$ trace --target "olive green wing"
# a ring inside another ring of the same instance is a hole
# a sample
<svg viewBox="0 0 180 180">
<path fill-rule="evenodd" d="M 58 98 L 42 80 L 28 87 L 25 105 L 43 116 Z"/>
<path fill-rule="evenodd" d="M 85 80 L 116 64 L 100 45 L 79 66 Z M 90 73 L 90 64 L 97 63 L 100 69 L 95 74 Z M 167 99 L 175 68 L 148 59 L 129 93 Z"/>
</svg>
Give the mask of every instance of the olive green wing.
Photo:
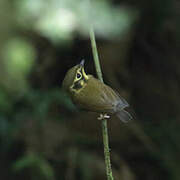
<svg viewBox="0 0 180 180">
<path fill-rule="evenodd" d="M 117 111 L 117 110 L 121 108 L 122 109 L 127 106 L 127 102 L 123 99 L 120 98 L 120 97 L 113 89 L 101 82 L 97 79 L 91 76 L 86 85 L 79 93 L 75 94 L 72 101 L 80 107 L 87 110 L 97 112 L 108 112 L 113 113 Z"/>
</svg>

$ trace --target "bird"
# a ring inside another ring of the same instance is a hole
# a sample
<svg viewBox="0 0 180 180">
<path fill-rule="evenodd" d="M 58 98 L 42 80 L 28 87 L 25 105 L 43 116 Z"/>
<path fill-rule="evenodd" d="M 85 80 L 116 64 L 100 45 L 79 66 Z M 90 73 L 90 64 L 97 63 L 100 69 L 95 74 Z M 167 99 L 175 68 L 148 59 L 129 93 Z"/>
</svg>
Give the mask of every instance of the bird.
<svg viewBox="0 0 180 180">
<path fill-rule="evenodd" d="M 119 94 L 119 93 L 114 90 L 109 86 L 99 80 L 92 75 L 87 75 L 84 68 L 85 60 L 82 60 L 80 63 L 74 66 L 70 69 L 68 70 L 62 83 L 62 87 L 67 93 L 70 97 L 73 103 L 80 108 L 85 110 L 88 111 L 100 113 L 100 117 L 99 119 L 109 118 L 110 116 L 108 115 L 116 115 L 121 121 L 125 123 L 132 119 L 132 117 L 129 112 L 128 112 L 124 109 L 129 106 L 128 102 L 122 97 Z"/>
</svg>

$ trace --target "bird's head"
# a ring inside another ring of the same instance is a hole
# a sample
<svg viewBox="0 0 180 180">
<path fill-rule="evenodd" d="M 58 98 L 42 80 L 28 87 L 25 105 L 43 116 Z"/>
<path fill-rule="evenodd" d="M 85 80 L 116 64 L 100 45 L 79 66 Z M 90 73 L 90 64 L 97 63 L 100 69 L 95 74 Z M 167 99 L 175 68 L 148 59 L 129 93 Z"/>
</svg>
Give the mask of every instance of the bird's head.
<svg viewBox="0 0 180 180">
<path fill-rule="evenodd" d="M 70 91 L 77 91 L 83 87 L 86 83 L 89 78 L 88 75 L 87 76 L 84 69 L 84 65 L 85 61 L 83 59 L 79 64 L 73 67 L 69 70 L 68 71 L 66 74 L 64 79 L 62 85 L 65 90 L 69 92 Z"/>
</svg>

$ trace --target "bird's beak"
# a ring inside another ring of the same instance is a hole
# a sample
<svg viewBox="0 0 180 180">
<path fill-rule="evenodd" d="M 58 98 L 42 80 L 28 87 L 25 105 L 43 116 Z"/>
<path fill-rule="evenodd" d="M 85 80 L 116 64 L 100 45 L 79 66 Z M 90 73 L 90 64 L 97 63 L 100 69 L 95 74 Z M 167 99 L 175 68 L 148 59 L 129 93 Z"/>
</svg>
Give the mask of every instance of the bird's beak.
<svg viewBox="0 0 180 180">
<path fill-rule="evenodd" d="M 82 60 L 81 60 L 80 64 L 79 64 L 81 68 L 82 73 L 84 78 L 87 80 L 89 79 L 88 74 L 87 76 L 84 69 L 84 65 L 85 61 L 84 59 Z"/>
<path fill-rule="evenodd" d="M 85 60 L 84 59 L 82 60 L 81 61 L 79 65 L 83 67 L 84 67 Z"/>
</svg>

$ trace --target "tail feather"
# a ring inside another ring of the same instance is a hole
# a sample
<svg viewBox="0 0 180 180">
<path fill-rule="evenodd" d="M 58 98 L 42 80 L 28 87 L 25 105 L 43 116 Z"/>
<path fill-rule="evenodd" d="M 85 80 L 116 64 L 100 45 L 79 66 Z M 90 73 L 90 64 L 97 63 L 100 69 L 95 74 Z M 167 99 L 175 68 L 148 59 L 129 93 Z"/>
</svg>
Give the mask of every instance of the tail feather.
<svg viewBox="0 0 180 180">
<path fill-rule="evenodd" d="M 118 112 L 116 113 L 118 114 L 116 114 L 119 119 L 123 122 L 126 123 L 132 119 L 132 117 L 129 112 L 125 111 L 126 110 L 122 110 Z"/>
</svg>

